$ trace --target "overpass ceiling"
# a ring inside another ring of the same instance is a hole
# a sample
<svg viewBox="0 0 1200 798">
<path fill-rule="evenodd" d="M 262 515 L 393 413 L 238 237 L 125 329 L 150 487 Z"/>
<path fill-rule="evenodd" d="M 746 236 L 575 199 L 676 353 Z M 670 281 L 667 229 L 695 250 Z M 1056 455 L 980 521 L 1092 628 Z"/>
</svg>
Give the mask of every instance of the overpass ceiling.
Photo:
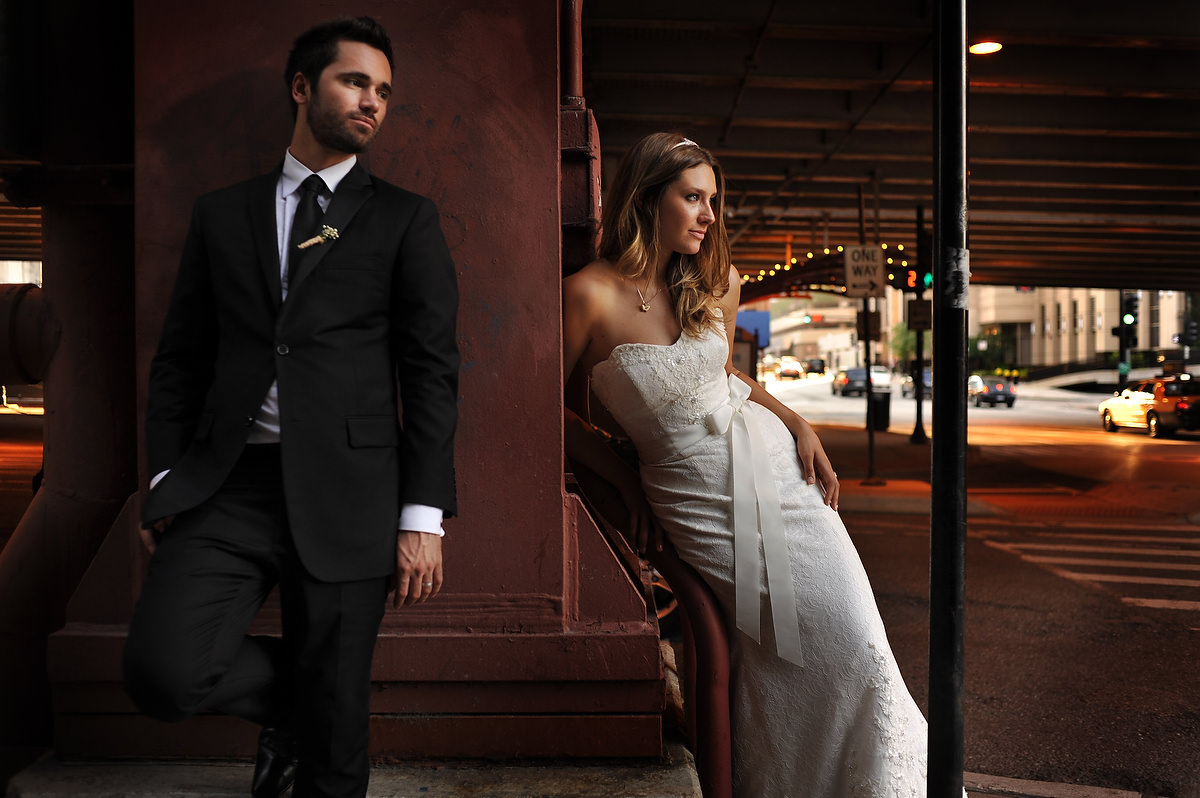
<svg viewBox="0 0 1200 798">
<path fill-rule="evenodd" d="M 874 240 L 877 208 L 880 240 L 914 242 L 917 205 L 925 206 L 927 224 L 932 224 L 932 3 L 921 0 L 692 0 L 685 4 L 623 0 L 585 0 L 584 5 L 584 95 L 598 122 L 606 172 L 638 137 L 657 130 L 677 130 L 714 150 L 727 172 L 727 220 L 737 266 L 746 273 L 781 262 L 790 236 L 794 255 L 818 246 L 859 242 L 859 188 L 865 196 L 868 241 Z M 1200 4 L 1193 0 L 1158 0 L 1152 3 L 1007 0 L 968 0 L 970 39 L 995 39 L 1005 47 L 993 56 L 969 56 L 968 145 L 972 282 L 987 284 L 1200 290 L 1196 256 L 1200 243 Z"/>
</svg>

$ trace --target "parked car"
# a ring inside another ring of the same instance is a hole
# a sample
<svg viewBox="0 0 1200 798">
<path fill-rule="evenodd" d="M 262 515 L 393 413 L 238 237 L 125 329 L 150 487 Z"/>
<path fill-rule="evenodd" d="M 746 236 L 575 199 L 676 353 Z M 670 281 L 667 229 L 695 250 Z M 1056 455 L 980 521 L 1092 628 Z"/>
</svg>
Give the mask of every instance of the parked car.
<svg viewBox="0 0 1200 798">
<path fill-rule="evenodd" d="M 902 397 L 909 398 L 913 396 L 915 392 L 914 382 L 911 375 L 907 375 L 902 379 L 901 388 Z M 932 370 L 926 367 L 923 371 L 923 376 L 922 380 L 924 397 L 931 397 L 932 385 Z"/>
<path fill-rule="evenodd" d="M 826 371 L 826 361 L 822 358 L 811 358 L 804 362 L 804 367 L 806 375 L 823 375 Z"/>
<path fill-rule="evenodd" d="M 857 367 L 838 371 L 835 376 L 832 383 L 832 394 L 837 395 L 847 396 L 856 395 L 864 395 L 866 391 L 866 367 Z M 872 392 L 887 393 L 891 391 L 891 375 L 887 368 L 880 366 L 870 366 Z"/>
<path fill-rule="evenodd" d="M 980 407 L 986 404 L 993 407 L 1002 403 L 1010 407 L 1014 405 L 1016 398 L 1016 388 L 1008 379 L 1000 377 L 985 377 L 978 375 L 973 375 L 968 379 L 967 392 L 968 403 L 973 401 L 976 407 Z"/>
<path fill-rule="evenodd" d="M 778 377 L 781 379 L 787 378 L 794 379 L 800 379 L 803 375 L 803 369 L 801 363 L 797 358 L 789 356 L 783 356 L 779 359 L 778 370 Z"/>
<path fill-rule="evenodd" d="M 1200 430 L 1200 380 L 1193 379 L 1189 373 L 1170 377 L 1160 377 L 1135 383 L 1100 403 L 1098 408 L 1104 429 L 1114 433 L 1121 427 L 1145 428 L 1151 437 L 1162 437 L 1170 435 L 1179 430 Z"/>
</svg>

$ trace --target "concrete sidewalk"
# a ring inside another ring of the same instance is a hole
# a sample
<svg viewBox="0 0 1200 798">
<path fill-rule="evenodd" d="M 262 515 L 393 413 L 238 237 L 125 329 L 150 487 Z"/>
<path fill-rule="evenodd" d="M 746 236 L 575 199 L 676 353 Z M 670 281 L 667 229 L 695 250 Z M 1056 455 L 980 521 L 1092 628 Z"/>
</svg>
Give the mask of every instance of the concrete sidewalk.
<svg viewBox="0 0 1200 798">
<path fill-rule="evenodd" d="M 1135 524 L 1145 527 L 1200 526 L 1200 489 L 1182 473 L 1177 484 L 1160 483 L 1140 485 L 1138 491 L 1130 491 L 1127 485 L 1096 483 L 1088 487 L 1071 488 L 1058 484 L 997 484 L 992 480 L 981 448 L 967 445 L 967 517 L 1016 516 L 1036 512 L 1096 518 L 1115 526 Z M 817 429 L 825 449 L 839 473 L 841 484 L 840 510 L 852 513 L 928 514 L 930 510 L 931 478 L 931 444 L 911 444 L 908 432 L 891 431 L 874 433 L 876 479 L 868 480 L 867 432 L 862 427 L 822 426 Z"/>
<path fill-rule="evenodd" d="M 670 746 L 667 761 L 661 764 L 612 763 L 594 764 L 551 763 L 547 764 L 424 764 L 375 766 L 367 798 L 702 798 L 691 756 L 680 744 Z M 253 766 L 245 763 L 131 762 L 86 762 L 64 763 L 47 756 L 17 776 L 10 784 L 6 798 L 222 798 L 247 795 Z M 1043 783 L 966 772 L 963 780 L 969 796 L 1008 796 L 1012 798 L 1146 798 L 1138 793 L 1083 785 Z"/>
<path fill-rule="evenodd" d="M 661 763 L 626 762 L 582 763 L 425 763 L 373 766 L 367 798 L 507 798 L 511 796 L 582 798 L 611 798 L 618 795 L 633 798 L 702 798 L 691 754 L 679 743 L 669 746 L 666 760 Z M 252 764 L 237 762 L 62 762 L 46 756 L 11 781 L 6 798 L 222 798 L 247 795 L 253 771 Z"/>
</svg>

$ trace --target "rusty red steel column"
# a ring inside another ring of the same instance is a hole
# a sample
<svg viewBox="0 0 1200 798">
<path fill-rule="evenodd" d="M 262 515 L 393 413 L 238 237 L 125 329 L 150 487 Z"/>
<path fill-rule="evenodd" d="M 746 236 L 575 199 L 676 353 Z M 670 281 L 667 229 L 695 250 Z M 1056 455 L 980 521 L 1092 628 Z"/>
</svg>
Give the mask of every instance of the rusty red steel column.
<svg viewBox="0 0 1200 798">
<path fill-rule="evenodd" d="M 385 616 L 373 669 L 372 744 L 375 755 L 454 757 L 657 756 L 661 750 L 662 674 L 657 632 L 642 592 L 578 498 L 565 490 L 563 475 L 561 329 L 560 313 L 564 223 L 568 206 L 583 242 L 599 191 L 586 171 L 597 151 L 591 118 L 563 113 L 560 83 L 561 0 L 541 0 L 495 8 L 469 0 L 446 0 L 435 5 L 368 0 L 355 11 L 377 17 L 397 42 L 393 93 L 386 120 L 366 159 L 372 174 L 433 199 L 459 275 L 459 342 L 463 358 L 457 454 L 460 516 L 446 522 L 446 583 L 435 601 Z M 278 9 L 217 0 L 206 5 L 140 3 L 136 6 L 135 283 L 137 389 L 144 402 L 145 377 L 175 273 L 194 196 L 272 170 L 283 157 L 292 123 L 280 70 L 294 36 L 329 15 L 327 3 L 306 0 Z M 56 748 L 71 753 L 97 755 L 241 755 L 253 750 L 254 728 L 211 715 L 168 727 L 136 716 L 116 683 L 124 625 L 144 566 L 132 523 L 114 531 L 75 596 L 70 624 L 50 641 L 57 693 Z M 585 177 L 569 178 L 559 143 L 570 126 Z M 278 614 L 269 604 L 260 619 L 263 631 L 273 630 Z M 115 593 L 125 602 L 122 611 L 94 609 Z M 239 19 L 214 34 L 211 19 Z"/>
</svg>

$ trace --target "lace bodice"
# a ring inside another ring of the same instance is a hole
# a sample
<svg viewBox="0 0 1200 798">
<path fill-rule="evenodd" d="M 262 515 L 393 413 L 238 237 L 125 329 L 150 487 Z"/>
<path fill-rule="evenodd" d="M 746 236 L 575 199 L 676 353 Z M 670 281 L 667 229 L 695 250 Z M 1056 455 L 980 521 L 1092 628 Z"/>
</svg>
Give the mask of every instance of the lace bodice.
<svg viewBox="0 0 1200 798">
<path fill-rule="evenodd" d="M 628 343 L 615 346 L 608 359 L 596 365 L 592 373 L 592 389 L 608 410 L 633 440 L 644 462 L 656 462 L 679 454 L 672 440 L 673 433 L 680 428 L 702 423 L 712 410 L 728 400 L 729 392 L 725 370 L 728 354 L 723 328 L 709 327 L 698 337 L 683 332 L 675 343 L 667 346 L 643 343 Z"/>
</svg>

